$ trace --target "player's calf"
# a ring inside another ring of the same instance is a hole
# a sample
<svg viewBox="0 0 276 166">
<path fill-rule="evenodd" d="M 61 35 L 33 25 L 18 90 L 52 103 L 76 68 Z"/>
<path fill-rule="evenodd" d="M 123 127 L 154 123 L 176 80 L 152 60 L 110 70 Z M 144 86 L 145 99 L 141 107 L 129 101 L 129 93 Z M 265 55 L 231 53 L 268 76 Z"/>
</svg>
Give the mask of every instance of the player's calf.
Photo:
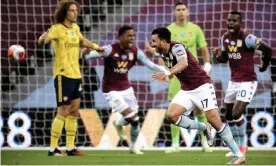
<svg viewBox="0 0 276 166">
<path fill-rule="evenodd" d="M 118 118 L 114 121 L 113 120 L 113 124 L 115 128 L 116 129 L 119 136 L 121 140 L 127 140 L 126 132 L 124 131 L 123 126 L 127 125 L 128 123 L 123 116 L 119 114 L 120 117 Z"/>
<path fill-rule="evenodd" d="M 213 140 L 211 134 L 211 128 L 212 128 L 208 123 L 204 123 L 195 121 L 184 115 L 182 115 L 185 111 L 186 113 L 186 109 L 180 105 L 176 104 L 177 103 L 172 103 L 166 113 L 166 117 L 170 123 L 171 123 L 180 127 L 182 127 L 188 129 L 198 129 L 204 132 L 204 134 L 207 138 L 208 141 L 207 141 L 209 145 L 211 145 L 213 144 Z"/>
<path fill-rule="evenodd" d="M 136 112 L 131 110 L 129 107 L 128 109 L 127 109 L 123 112 L 122 113 L 123 117 L 124 115 L 124 119 L 126 122 L 131 124 L 131 153 L 138 154 L 142 154 L 144 153 L 139 150 L 139 148 L 138 150 L 135 146 L 136 141 L 140 132 L 140 127 L 139 118 Z"/>
<path fill-rule="evenodd" d="M 247 145 L 245 138 L 246 132 L 246 122 L 242 114 L 246 108 L 246 107 L 248 104 L 248 102 L 238 101 L 236 101 L 235 105 L 234 103 L 233 111 L 232 115 L 235 123 L 236 125 L 236 129 L 235 133 L 237 134 L 238 145 L 241 151 L 245 154 Z"/>
<path fill-rule="evenodd" d="M 127 115 L 126 117 L 125 115 L 125 120 L 131 124 L 131 140 L 132 146 L 134 146 L 140 131 L 140 127 L 139 118 L 136 113 L 132 112 L 132 113 Z"/>
<path fill-rule="evenodd" d="M 182 113 L 175 113 L 169 109 L 166 113 L 166 117 L 169 122 L 175 125 L 188 129 L 198 129 L 202 131 L 206 130 L 206 128 L 207 128 L 205 123 L 201 123 L 191 119 L 189 117 L 182 115 L 180 114 Z M 181 112 L 179 111 L 174 111 L 177 112 Z"/>
<path fill-rule="evenodd" d="M 207 118 L 210 124 L 215 128 L 222 139 L 227 145 L 231 150 L 233 152 L 234 156 L 239 157 L 243 157 L 243 155 L 240 151 L 238 146 L 235 140 L 234 139 L 229 127 L 227 125 L 223 124 L 220 118 L 218 111 L 215 109 L 204 112 L 205 113 Z"/>
</svg>

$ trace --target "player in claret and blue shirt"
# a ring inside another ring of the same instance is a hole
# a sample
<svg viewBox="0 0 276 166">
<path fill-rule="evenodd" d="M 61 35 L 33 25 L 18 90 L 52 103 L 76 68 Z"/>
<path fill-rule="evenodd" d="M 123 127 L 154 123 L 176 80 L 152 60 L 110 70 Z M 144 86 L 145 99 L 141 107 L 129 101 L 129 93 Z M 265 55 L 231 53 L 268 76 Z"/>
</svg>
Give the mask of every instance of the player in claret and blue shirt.
<svg viewBox="0 0 276 166">
<path fill-rule="evenodd" d="M 133 43 L 135 39 L 135 33 L 132 27 L 128 26 L 124 26 L 119 29 L 119 34 L 120 42 L 110 45 L 103 46 L 104 52 L 101 53 L 96 51 L 91 51 L 88 55 L 84 55 L 87 60 L 93 58 L 104 57 L 104 73 L 102 85 L 102 90 L 105 98 L 111 107 L 113 112 L 118 112 L 122 114 L 121 118 L 117 119 L 114 123 L 117 130 L 118 134 L 122 140 L 126 140 L 126 134 L 124 130 L 123 131 L 123 126 L 131 124 L 131 152 L 135 154 L 144 154 L 139 149 L 134 146 L 140 130 L 139 118 L 137 114 L 138 112 L 138 104 L 132 88 L 128 79 L 128 72 L 137 62 L 137 61 L 145 65 L 151 69 L 155 71 L 168 71 L 162 66 L 156 65 L 146 57 L 142 50 L 136 47 Z"/>
<path fill-rule="evenodd" d="M 203 131 L 203 132 L 207 138 L 207 143 L 212 147 L 214 139 L 211 134 L 211 128 L 210 124 L 214 127 L 222 139 L 232 151 L 235 157 L 228 164 L 240 164 L 245 162 L 244 154 L 240 152 L 237 144 L 233 138 L 231 131 L 228 126 L 222 123 L 218 110 L 218 109 L 214 87 L 210 78 L 199 64 L 195 58 L 183 44 L 171 42 L 171 32 L 166 28 L 158 28 L 152 31 L 152 47 L 154 47 L 159 55 L 169 69 L 169 71 L 153 73 L 152 77 L 157 80 L 164 81 L 168 81 L 168 77 L 175 75 L 181 83 L 181 90 L 176 95 L 170 104 L 166 113 L 166 117 L 170 123 L 188 129 L 197 129 Z M 188 115 L 193 111 L 196 106 L 202 111 L 204 111 L 209 123 L 198 122 L 189 118 Z"/>
<path fill-rule="evenodd" d="M 257 78 L 256 74 L 254 70 L 254 52 L 256 49 L 261 50 L 263 55 L 261 59 L 261 63 L 259 66 L 259 72 L 265 72 L 270 62 L 272 53 L 272 49 L 268 46 L 265 43 L 255 36 L 246 32 L 246 31 L 241 29 L 242 21 L 242 17 L 241 12 L 233 11 L 228 14 L 227 23 L 228 31 L 221 37 L 220 44 L 220 49 L 214 49 L 213 53 L 218 62 L 223 63 L 229 62 L 229 64 L 231 71 L 231 79 L 229 82 L 224 101 L 225 105 L 226 111 L 225 117 L 231 130 L 235 140 L 239 146 L 240 150 L 245 154 L 247 149 L 247 143 L 245 139 L 246 131 L 246 123 L 242 113 L 245 111 L 247 105 L 250 103 L 257 88 Z M 225 155 L 228 156 L 233 156 L 233 152 L 230 152 Z"/>
</svg>

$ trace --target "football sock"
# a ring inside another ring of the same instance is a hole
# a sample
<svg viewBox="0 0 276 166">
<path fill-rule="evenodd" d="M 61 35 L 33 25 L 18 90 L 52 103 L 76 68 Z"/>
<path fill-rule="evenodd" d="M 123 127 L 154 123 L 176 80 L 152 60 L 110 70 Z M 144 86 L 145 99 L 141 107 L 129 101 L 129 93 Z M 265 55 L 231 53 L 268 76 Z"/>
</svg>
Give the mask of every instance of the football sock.
<svg viewBox="0 0 276 166">
<path fill-rule="evenodd" d="M 172 140 L 172 144 L 174 147 L 178 147 L 179 145 L 180 130 L 180 128 L 179 127 L 172 124 L 170 125 L 171 129 L 171 134 Z"/>
<path fill-rule="evenodd" d="M 234 139 L 230 130 L 228 126 L 227 125 L 223 125 L 223 126 L 218 132 L 218 133 L 222 139 L 227 145 L 230 148 L 234 155 L 238 157 L 242 157 L 243 155 L 240 151 L 238 146 Z"/>
<path fill-rule="evenodd" d="M 59 139 L 62 133 L 62 130 L 64 126 L 65 121 L 65 117 L 58 115 L 57 114 L 52 123 L 51 131 L 51 135 L 50 144 L 51 149 L 57 148 L 58 146 Z"/>
<path fill-rule="evenodd" d="M 232 133 L 234 139 L 239 146 L 239 140 L 238 136 L 239 134 L 237 132 L 237 127 L 235 122 L 233 121 L 227 121 L 227 122 Z"/>
<path fill-rule="evenodd" d="M 139 121 L 135 121 L 131 123 L 131 141 L 133 147 L 135 143 L 139 134 L 140 130 L 140 126 Z"/>
<path fill-rule="evenodd" d="M 116 125 L 119 126 L 124 126 L 128 124 L 128 123 L 121 114 L 120 116 L 116 121 Z"/>
<path fill-rule="evenodd" d="M 197 122 L 196 121 L 189 118 L 187 116 L 181 115 L 178 120 L 175 124 L 175 125 L 188 129 L 198 129 L 202 131 L 204 131 L 206 129 L 206 125 L 205 123 Z"/>
<path fill-rule="evenodd" d="M 75 140 L 77 128 L 77 117 L 73 116 L 67 116 L 65 124 L 66 136 L 66 147 L 69 149 L 71 149 L 75 147 Z"/>
<path fill-rule="evenodd" d="M 207 119 L 205 114 L 204 113 L 201 115 L 197 116 L 198 120 L 198 122 L 207 123 Z M 203 141 L 206 141 L 207 143 L 207 139 L 206 136 L 202 133 L 204 132 L 200 130 L 199 132 L 201 137 L 202 142 Z"/>
<path fill-rule="evenodd" d="M 247 145 L 245 138 L 246 132 L 246 123 L 243 116 L 241 116 L 238 120 L 234 120 L 236 123 L 236 128 L 238 129 L 236 129 L 238 137 L 238 141 L 239 139 L 238 144 L 239 146 L 243 147 Z"/>
</svg>

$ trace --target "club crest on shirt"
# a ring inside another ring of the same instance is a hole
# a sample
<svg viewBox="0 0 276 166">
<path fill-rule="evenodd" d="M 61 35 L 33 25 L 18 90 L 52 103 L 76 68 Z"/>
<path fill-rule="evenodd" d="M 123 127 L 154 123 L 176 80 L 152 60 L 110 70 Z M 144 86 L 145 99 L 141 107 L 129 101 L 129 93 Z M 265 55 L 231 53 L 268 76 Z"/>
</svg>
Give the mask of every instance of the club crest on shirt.
<svg viewBox="0 0 276 166">
<path fill-rule="evenodd" d="M 193 37 L 193 33 L 191 32 L 189 32 L 188 35 L 189 38 L 192 38 Z"/>
<path fill-rule="evenodd" d="M 231 46 L 232 44 L 232 46 L 236 44 L 235 41 L 231 41 L 230 44 Z"/>
<path fill-rule="evenodd" d="M 255 43 L 256 45 L 260 45 L 260 40 L 261 39 L 257 38 Z"/>
<path fill-rule="evenodd" d="M 75 42 L 77 39 L 74 37 L 72 37 L 71 40 L 73 42 Z"/>
<path fill-rule="evenodd" d="M 126 55 L 122 55 L 122 60 L 126 60 L 127 58 L 127 56 Z"/>
<path fill-rule="evenodd" d="M 131 51 L 129 54 L 129 59 L 131 62 L 134 58 L 134 55 Z"/>
<path fill-rule="evenodd" d="M 242 47 L 242 40 L 238 39 L 237 42 L 237 47 Z"/>
<path fill-rule="evenodd" d="M 178 50 L 177 53 L 178 56 L 180 56 L 184 55 L 184 51 L 182 50 Z"/>
<path fill-rule="evenodd" d="M 180 37 L 184 38 L 185 37 L 185 33 L 180 33 Z"/>
<path fill-rule="evenodd" d="M 71 32 L 72 37 L 75 33 L 74 31 L 71 31 Z"/>
<path fill-rule="evenodd" d="M 67 101 L 68 99 L 67 95 L 66 97 L 65 95 L 63 98 L 64 101 Z"/>
</svg>

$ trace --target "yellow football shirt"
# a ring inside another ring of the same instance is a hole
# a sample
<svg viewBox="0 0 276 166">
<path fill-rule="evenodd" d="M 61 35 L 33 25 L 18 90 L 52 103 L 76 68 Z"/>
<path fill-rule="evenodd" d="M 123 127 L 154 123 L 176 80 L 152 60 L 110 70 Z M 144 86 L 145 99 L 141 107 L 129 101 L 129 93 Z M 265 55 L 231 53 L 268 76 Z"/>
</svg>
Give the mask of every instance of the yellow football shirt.
<svg viewBox="0 0 276 166">
<path fill-rule="evenodd" d="M 81 34 L 79 26 L 75 24 L 74 23 L 72 27 L 66 27 L 65 25 L 61 24 L 55 24 L 51 26 L 48 36 L 52 39 L 52 44 L 54 51 L 54 78 L 58 75 L 62 75 L 66 77 L 76 79 L 81 78 L 80 66 L 79 65 L 80 46 L 80 42 L 83 38 L 83 35 Z"/>
</svg>

